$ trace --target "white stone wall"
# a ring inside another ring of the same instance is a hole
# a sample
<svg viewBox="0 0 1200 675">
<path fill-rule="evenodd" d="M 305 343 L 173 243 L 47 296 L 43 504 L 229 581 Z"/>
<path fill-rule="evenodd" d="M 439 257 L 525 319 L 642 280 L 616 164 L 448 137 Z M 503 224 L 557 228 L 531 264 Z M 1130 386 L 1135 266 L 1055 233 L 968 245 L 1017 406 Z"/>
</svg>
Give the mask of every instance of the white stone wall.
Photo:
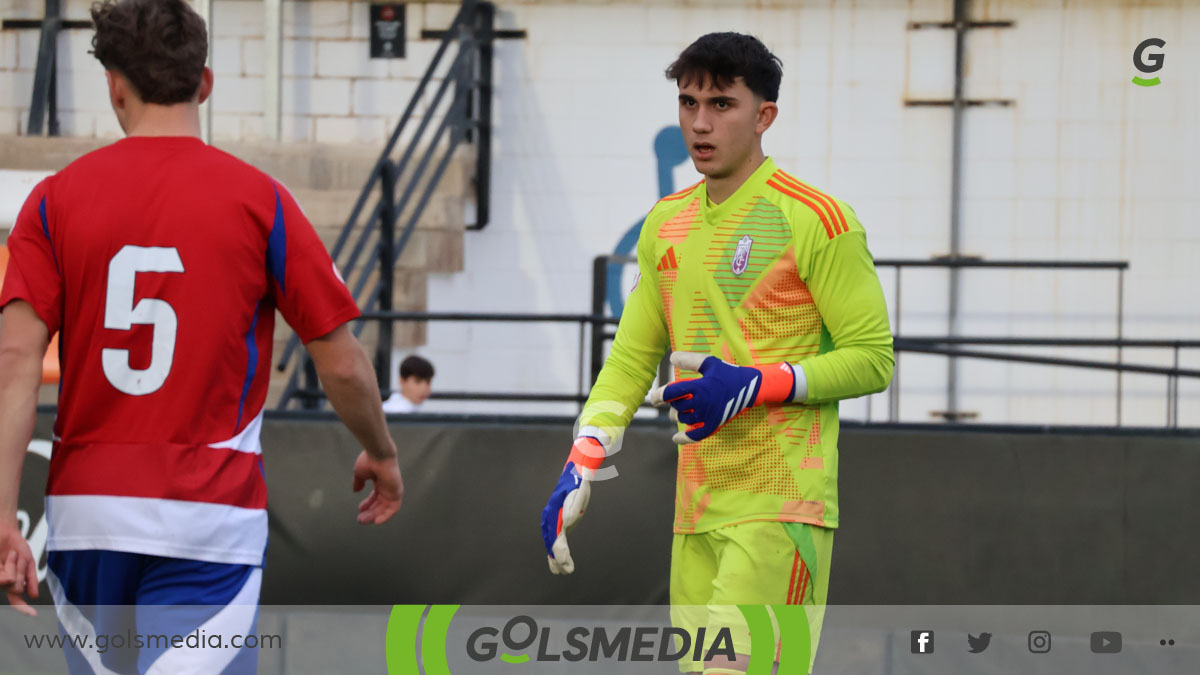
<svg viewBox="0 0 1200 675">
<path fill-rule="evenodd" d="M 785 62 L 780 116 L 765 146 L 788 171 L 854 205 L 877 258 L 926 257 L 949 252 L 951 115 L 947 109 L 906 108 L 904 98 L 948 98 L 952 92 L 954 35 L 946 30 L 907 31 L 908 21 L 948 20 L 951 0 L 875 0 L 871 2 L 659 2 L 499 2 L 500 27 L 526 29 L 530 37 L 497 45 L 492 224 L 466 237 L 466 272 L 432 279 L 428 306 L 434 310 L 586 312 L 590 309 L 592 257 L 608 252 L 657 199 L 654 134 L 676 122 L 674 89 L 661 72 L 680 50 L 704 31 L 737 30 L 757 33 Z M 971 31 L 967 41 L 967 96 L 1014 99 L 1012 108 L 971 109 L 966 113 L 963 221 L 963 252 L 994 258 L 1124 259 L 1132 263 L 1125 284 L 1126 337 L 1200 339 L 1198 206 L 1200 54 L 1200 2 L 996 0 L 979 4 L 979 19 L 1014 19 L 1015 28 Z M 382 141 L 434 49 L 416 38 L 421 29 L 445 26 L 453 5 L 409 3 L 409 59 L 385 63 L 368 60 L 364 2 L 285 2 L 284 136 L 289 143 Z M 1116 280 L 1114 273 L 968 271 L 962 274 L 962 332 L 979 335 L 1111 337 L 1115 334 Z M 436 389 L 574 392 L 578 379 L 578 329 L 570 326 L 432 325 L 426 354 L 438 367 Z M 961 360 L 961 406 L 986 422 L 1112 424 L 1116 378 L 1108 373 Z M 253 139 L 262 135 L 262 5 L 252 0 L 217 0 L 214 13 L 216 87 L 214 130 L 217 139 Z M 60 44 L 63 125 L 71 135 L 117 135 L 85 32 L 72 31 Z M 31 87 L 36 32 L 0 32 L 0 133 L 20 130 Z M 904 274 L 901 327 L 908 336 L 946 334 L 947 274 L 914 269 Z M 902 419 L 923 422 L 945 406 L 945 358 L 909 354 L 901 360 Z M 1156 426 L 1164 423 L 1166 383 L 1162 377 L 1126 376 L 1123 423 Z M 1147 36 L 1167 40 L 1163 85 L 1148 90 L 1131 85 L 1133 48 Z M 572 406 L 497 405 L 430 402 L 429 410 L 572 411 Z M 1181 422 L 1200 426 L 1200 381 L 1182 382 Z M 39 17 L 40 0 L 0 0 L 0 17 Z M 1024 352 L 1111 360 L 1113 349 L 1037 349 Z M 1170 353 L 1126 349 L 1126 360 L 1168 366 Z M 843 416 L 865 418 L 868 403 L 845 402 Z M 690 166 L 673 170 L 679 187 L 697 179 Z M 1184 352 L 1180 365 L 1200 369 L 1200 349 Z M 87 2 L 68 0 L 67 17 L 83 18 Z M 873 420 L 886 411 L 886 393 L 870 401 Z M 898 298 L 892 274 L 881 274 L 892 307 Z"/>
<path fill-rule="evenodd" d="M 408 6 L 407 59 L 370 60 L 368 44 L 368 10 L 366 1 L 322 0 L 283 2 L 282 139 L 286 142 L 350 143 L 384 141 L 412 96 L 438 43 L 418 40 L 422 27 L 445 27 L 453 17 L 456 6 L 444 4 L 427 5 L 414 2 Z M 211 62 L 216 80 L 213 97 L 213 138 L 217 141 L 251 141 L 264 139 L 264 93 L 263 66 L 264 4 L 256 0 L 214 0 Z M 114 137 L 122 135 L 109 107 L 102 68 L 89 53 L 91 31 L 67 30 L 58 44 L 60 109 L 64 135 Z M 38 31 L 0 32 L 0 134 L 24 131 L 38 47 Z M 43 3 L 39 0 L 0 0 L 0 16 L 7 18 L 41 18 Z M 69 19 L 87 19 L 91 0 L 66 0 L 64 16 Z"/>
</svg>

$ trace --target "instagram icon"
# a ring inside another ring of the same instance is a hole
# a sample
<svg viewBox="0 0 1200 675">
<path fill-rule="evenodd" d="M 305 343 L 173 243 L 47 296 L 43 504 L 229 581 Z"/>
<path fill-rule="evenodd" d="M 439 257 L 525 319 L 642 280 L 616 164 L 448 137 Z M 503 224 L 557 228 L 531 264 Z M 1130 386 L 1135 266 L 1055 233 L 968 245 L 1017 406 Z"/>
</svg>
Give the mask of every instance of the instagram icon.
<svg viewBox="0 0 1200 675">
<path fill-rule="evenodd" d="M 1051 649 L 1051 634 L 1047 631 L 1031 631 L 1028 637 L 1028 648 L 1031 653 L 1048 653 Z"/>
</svg>

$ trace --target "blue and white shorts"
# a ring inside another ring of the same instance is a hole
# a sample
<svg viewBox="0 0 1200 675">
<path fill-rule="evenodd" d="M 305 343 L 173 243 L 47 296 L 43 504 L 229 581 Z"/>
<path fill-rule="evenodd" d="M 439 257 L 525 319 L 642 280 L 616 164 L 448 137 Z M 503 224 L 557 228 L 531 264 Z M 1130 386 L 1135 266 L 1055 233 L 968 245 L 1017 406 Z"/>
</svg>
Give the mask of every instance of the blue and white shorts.
<svg viewBox="0 0 1200 675">
<path fill-rule="evenodd" d="M 66 639 L 65 653 L 70 673 L 125 674 L 256 673 L 258 657 L 256 630 L 262 573 L 260 566 L 234 565 L 103 550 L 50 551 L 48 582 L 57 609 L 60 634 Z"/>
</svg>

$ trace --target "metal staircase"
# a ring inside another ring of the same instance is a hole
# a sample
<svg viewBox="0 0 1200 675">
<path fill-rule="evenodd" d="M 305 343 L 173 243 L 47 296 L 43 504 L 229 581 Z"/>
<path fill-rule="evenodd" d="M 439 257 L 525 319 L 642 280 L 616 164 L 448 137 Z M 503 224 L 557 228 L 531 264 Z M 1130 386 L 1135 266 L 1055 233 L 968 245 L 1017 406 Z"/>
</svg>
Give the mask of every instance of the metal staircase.
<svg viewBox="0 0 1200 675">
<path fill-rule="evenodd" d="M 474 187 L 476 220 L 465 229 L 480 229 L 488 223 L 490 176 L 492 62 L 495 8 L 491 3 L 465 0 L 449 28 L 440 34 L 441 43 L 364 185 L 330 254 L 363 311 L 392 310 L 395 266 L 460 146 L 474 145 L 475 158 Z M 290 373 L 276 408 L 282 411 L 290 408 L 319 409 L 324 401 L 315 370 L 297 336 L 293 334 L 279 355 L 276 370 Z M 393 324 L 382 320 L 377 327 L 376 368 L 382 389 L 388 388 Z M 434 91 L 422 114 L 416 112 L 430 89 Z M 354 324 L 354 334 L 360 337 L 367 323 L 361 321 Z"/>
</svg>

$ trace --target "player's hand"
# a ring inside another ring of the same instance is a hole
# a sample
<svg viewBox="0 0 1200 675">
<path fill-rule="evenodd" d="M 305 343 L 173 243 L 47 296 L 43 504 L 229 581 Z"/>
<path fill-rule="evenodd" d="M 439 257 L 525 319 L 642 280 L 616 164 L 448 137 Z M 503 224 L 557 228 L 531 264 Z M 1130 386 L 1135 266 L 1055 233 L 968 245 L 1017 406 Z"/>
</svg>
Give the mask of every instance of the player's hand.
<svg viewBox="0 0 1200 675">
<path fill-rule="evenodd" d="M 780 403 L 790 400 L 795 392 L 796 379 L 792 366 L 784 363 L 761 367 L 743 367 L 730 364 L 714 356 L 688 352 L 673 352 L 670 361 L 677 369 L 685 371 L 698 371 L 702 377 L 674 381 L 653 391 L 649 400 L 656 406 L 671 405 L 670 417 L 673 421 L 687 425 L 686 429 L 675 434 L 672 440 L 681 445 L 697 442 L 715 433 L 720 427 L 751 406 L 766 403 Z"/>
<path fill-rule="evenodd" d="M 358 523 L 366 525 L 381 525 L 393 517 L 399 510 L 403 501 L 404 487 L 396 456 L 383 460 L 374 459 L 364 451 L 357 458 L 354 468 L 354 492 L 360 492 L 369 481 L 375 483 L 371 492 L 359 505 Z"/>
<path fill-rule="evenodd" d="M 6 594 L 8 601 L 16 611 L 31 617 L 37 617 L 37 611 L 25 601 L 24 595 L 36 599 L 38 594 L 37 563 L 28 544 L 22 536 L 14 518 L 12 523 L 0 525 L 0 590 Z"/>
<path fill-rule="evenodd" d="M 593 436 L 579 436 L 573 445 L 571 453 L 544 509 L 541 518 L 541 528 L 550 570 L 554 574 L 571 574 L 575 568 L 567 540 L 567 533 L 574 528 L 584 513 L 590 500 L 590 485 L 595 476 L 595 471 L 603 461 L 606 451 L 601 442 Z"/>
</svg>

